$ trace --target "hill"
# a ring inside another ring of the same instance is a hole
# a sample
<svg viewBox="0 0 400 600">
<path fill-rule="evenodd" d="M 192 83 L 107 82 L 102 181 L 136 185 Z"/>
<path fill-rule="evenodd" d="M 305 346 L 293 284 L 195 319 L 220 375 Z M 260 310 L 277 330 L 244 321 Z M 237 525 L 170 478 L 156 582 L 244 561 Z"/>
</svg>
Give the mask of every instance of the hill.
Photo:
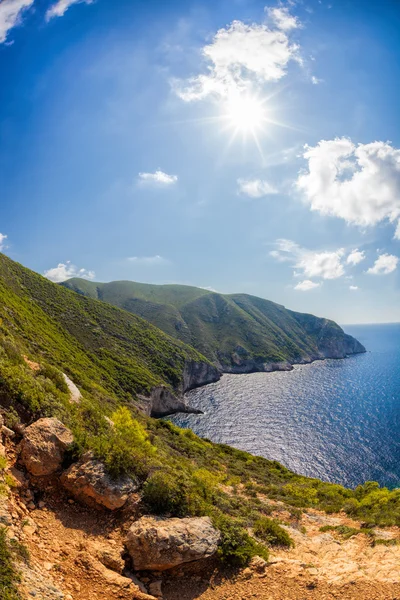
<svg viewBox="0 0 400 600">
<path fill-rule="evenodd" d="M 145 406 L 149 413 L 160 414 L 184 408 L 181 394 L 194 385 L 217 380 L 219 375 L 216 369 L 198 352 L 178 341 L 171 338 L 146 321 L 118 308 L 73 293 L 12 261 L 0 253 L 0 337 L 8 345 L 10 338 L 23 354 L 41 363 L 45 361 L 62 370 L 83 390 L 111 401 L 117 398 L 129 402 L 134 406 Z"/>
<path fill-rule="evenodd" d="M 285 369 L 296 363 L 304 363 L 323 358 L 342 358 L 349 354 L 366 351 L 364 347 L 352 337 L 348 335 L 333 321 L 289 310 L 282 306 L 267 300 L 246 294 L 236 294 L 226 295 L 194 287 L 177 285 L 154 285 L 125 281 L 98 283 L 75 278 L 60 284 L 84 296 L 101 300 L 119 307 L 146 319 L 170 335 L 195 348 L 225 372 L 235 373 L 271 370 L 277 368 Z"/>
</svg>

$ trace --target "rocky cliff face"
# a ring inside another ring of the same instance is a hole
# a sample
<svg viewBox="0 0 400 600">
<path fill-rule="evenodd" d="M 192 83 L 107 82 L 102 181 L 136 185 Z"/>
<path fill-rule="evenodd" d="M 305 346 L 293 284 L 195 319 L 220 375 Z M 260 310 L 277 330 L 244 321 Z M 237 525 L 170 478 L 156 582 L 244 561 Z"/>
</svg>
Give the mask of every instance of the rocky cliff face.
<svg viewBox="0 0 400 600">
<path fill-rule="evenodd" d="M 302 327 L 306 333 L 314 342 L 316 349 L 315 358 L 311 356 L 312 359 L 329 358 L 344 358 L 348 355 L 367 352 L 365 347 L 353 337 L 345 333 L 342 328 L 332 321 L 325 319 L 318 318 L 312 315 L 300 313 L 292 313 L 296 320 Z"/>
<path fill-rule="evenodd" d="M 221 376 L 221 374 L 217 367 L 209 363 L 204 362 L 186 361 L 183 376 L 183 387 L 182 391 L 183 393 L 197 387 L 218 381 Z"/>
<path fill-rule="evenodd" d="M 148 415 L 154 417 L 162 417 L 180 412 L 187 413 L 197 413 L 202 412 L 188 406 L 183 394 L 188 390 L 220 380 L 221 375 L 220 371 L 212 364 L 206 362 L 186 361 L 183 373 L 182 382 L 180 387 L 176 392 L 164 386 L 159 386 L 152 389 L 150 396 L 146 397 L 140 395 L 141 409 Z"/>
<path fill-rule="evenodd" d="M 237 346 L 231 355 L 220 353 L 218 357 L 221 371 L 236 374 L 258 372 L 285 371 L 292 370 L 294 364 L 306 364 L 318 360 L 330 358 L 341 359 L 353 354 L 366 352 L 365 347 L 353 337 L 347 334 L 334 322 L 309 315 L 300 313 L 291 313 L 295 318 L 306 334 L 313 342 L 313 348 L 302 352 L 294 360 L 270 361 L 266 357 L 253 355 L 241 346 Z"/>
</svg>

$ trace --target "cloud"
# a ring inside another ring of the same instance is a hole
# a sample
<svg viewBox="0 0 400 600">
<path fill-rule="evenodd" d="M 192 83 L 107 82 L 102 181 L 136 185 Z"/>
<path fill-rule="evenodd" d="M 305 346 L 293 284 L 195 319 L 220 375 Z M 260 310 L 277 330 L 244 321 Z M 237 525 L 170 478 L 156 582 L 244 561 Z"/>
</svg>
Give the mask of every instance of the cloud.
<svg viewBox="0 0 400 600">
<path fill-rule="evenodd" d="M 260 198 L 267 195 L 273 195 L 278 193 L 278 190 L 265 180 L 257 179 L 252 180 L 239 178 L 237 181 L 239 189 L 239 193 L 247 196 L 251 198 Z"/>
<path fill-rule="evenodd" d="M 354 249 L 348 256 L 346 260 L 346 263 L 354 266 L 358 264 L 363 261 L 366 257 L 365 256 L 365 252 L 363 251 L 359 251 L 358 249 Z"/>
<path fill-rule="evenodd" d="M 302 291 L 307 291 L 320 287 L 321 285 L 320 283 L 314 282 L 310 280 L 306 280 L 299 282 L 294 288 L 295 290 Z"/>
<path fill-rule="evenodd" d="M 270 27 L 265 24 L 246 24 L 238 20 L 233 21 L 230 25 L 217 31 L 210 44 L 204 46 L 201 51 L 202 57 L 207 65 L 207 73 L 198 75 L 187 80 L 174 80 L 173 86 L 176 93 L 181 99 L 187 102 L 204 99 L 209 96 L 225 99 L 233 94 L 248 91 L 255 86 L 259 86 L 271 82 L 277 82 L 285 76 L 288 64 L 292 61 L 301 62 L 299 54 L 299 46 L 290 42 L 287 32 L 299 26 L 297 19 L 291 16 L 286 9 L 279 8 L 269 13 L 270 18 L 274 21 L 274 25 Z"/>
<path fill-rule="evenodd" d="M 279 30 L 288 31 L 301 27 L 301 24 L 297 17 L 290 14 L 288 7 L 274 7 L 272 8 L 266 8 L 267 12 L 271 20 L 276 26 Z"/>
<path fill-rule="evenodd" d="M 359 290 L 358 286 L 350 285 L 349 288 L 351 291 L 355 291 Z"/>
<path fill-rule="evenodd" d="M 348 223 L 363 226 L 372 226 L 384 221 L 394 222 L 400 219 L 400 150 L 393 147 L 391 143 L 378 141 L 366 144 L 354 144 L 349 138 L 337 138 L 333 140 L 322 140 L 314 147 L 306 146 L 303 156 L 308 162 L 308 171 L 300 174 L 297 180 L 297 187 L 304 195 L 312 210 L 317 211 L 324 215 L 342 218 Z M 400 226 L 398 222 L 395 237 L 400 238 Z"/>
<path fill-rule="evenodd" d="M 6 42 L 9 30 L 21 24 L 23 13 L 34 4 L 34 0 L 3 0 L 0 4 L 0 44 Z"/>
<path fill-rule="evenodd" d="M 72 5 L 79 4 L 79 3 L 92 4 L 95 0 L 59 0 L 49 8 L 46 13 L 46 21 L 50 21 L 53 17 L 62 17 Z"/>
<path fill-rule="evenodd" d="M 55 267 L 45 271 L 44 276 L 50 280 L 56 283 L 62 282 L 75 277 L 92 280 L 96 277 L 94 271 L 89 271 L 83 268 L 79 269 L 69 261 L 65 263 L 60 263 Z"/>
<path fill-rule="evenodd" d="M 6 245 L 7 235 L 0 233 L 0 251 L 3 251 L 7 247 Z"/>
<path fill-rule="evenodd" d="M 379 256 L 372 267 L 370 267 L 367 271 L 368 274 L 377 275 L 382 275 L 389 274 L 396 270 L 398 264 L 399 258 L 396 256 L 385 253 Z"/>
<path fill-rule="evenodd" d="M 303 248 L 291 240 L 284 239 L 280 239 L 276 241 L 277 249 L 272 251 L 270 255 L 281 261 L 291 262 L 294 266 L 296 275 L 300 274 L 307 277 L 319 277 L 323 279 L 335 279 L 345 275 L 345 270 L 343 264 L 343 259 L 345 255 L 344 249 L 340 249 L 333 251 L 314 251 Z"/>
<path fill-rule="evenodd" d="M 169 264 L 170 262 L 169 260 L 159 255 L 153 256 L 141 256 L 143 257 L 138 256 L 128 257 L 128 261 L 139 265 L 143 265 L 152 266 L 156 265 Z"/>
<path fill-rule="evenodd" d="M 174 175 L 170 175 L 160 170 L 157 170 L 153 173 L 143 172 L 139 173 L 139 182 L 142 184 L 147 184 L 161 186 L 169 186 L 175 184 L 178 180 L 178 176 Z"/>
</svg>

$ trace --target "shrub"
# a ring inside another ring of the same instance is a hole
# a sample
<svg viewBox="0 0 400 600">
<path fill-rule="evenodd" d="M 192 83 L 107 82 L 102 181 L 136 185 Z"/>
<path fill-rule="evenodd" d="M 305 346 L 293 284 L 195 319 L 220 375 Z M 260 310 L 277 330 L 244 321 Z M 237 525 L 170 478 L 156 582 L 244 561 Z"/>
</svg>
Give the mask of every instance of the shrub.
<svg viewBox="0 0 400 600">
<path fill-rule="evenodd" d="M 257 543 L 248 533 L 244 528 L 240 521 L 221 515 L 214 517 L 214 524 L 219 530 L 221 534 L 221 539 L 218 553 L 222 561 L 235 566 L 246 566 L 252 558 L 257 555 L 267 560 L 269 555 L 267 548 L 261 544 Z"/>
<path fill-rule="evenodd" d="M 170 514 L 173 516 L 183 517 L 196 512 L 195 508 L 196 502 L 193 487 L 185 477 L 174 472 L 162 471 L 156 471 L 145 483 L 143 487 L 142 499 L 150 511 L 156 514 Z"/>
<path fill-rule="evenodd" d="M 294 545 L 294 542 L 287 532 L 274 520 L 267 518 L 262 518 L 257 520 L 253 529 L 256 536 L 270 545 L 276 546 L 280 546 L 288 548 Z"/>
<path fill-rule="evenodd" d="M 13 554 L 7 539 L 6 528 L 0 528 L 0 598 L 3 600 L 20 600 L 20 596 L 17 589 L 16 584 L 21 580 L 13 565 Z"/>
<path fill-rule="evenodd" d="M 110 474 L 116 477 L 125 474 L 131 474 L 143 479 L 147 477 L 149 471 L 152 464 L 152 458 L 156 452 L 156 448 L 151 444 L 146 430 L 137 420 L 133 418 L 131 413 L 127 407 L 121 407 L 111 415 L 111 420 L 113 423 L 107 434 L 98 436 L 93 441 L 95 452 L 98 457 L 103 460 L 106 467 Z"/>
<path fill-rule="evenodd" d="M 56 368 L 51 365 L 47 364 L 43 364 L 38 372 L 38 374 L 52 381 L 56 387 L 60 392 L 68 394 L 69 392 L 68 386 L 64 378 L 62 373 Z"/>
</svg>

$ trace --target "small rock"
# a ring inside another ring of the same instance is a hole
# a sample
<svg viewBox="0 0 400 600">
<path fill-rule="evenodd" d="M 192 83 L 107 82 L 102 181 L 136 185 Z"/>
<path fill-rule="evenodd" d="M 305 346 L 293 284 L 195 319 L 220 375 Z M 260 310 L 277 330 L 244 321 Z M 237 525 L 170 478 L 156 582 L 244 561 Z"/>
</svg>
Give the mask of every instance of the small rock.
<svg viewBox="0 0 400 600">
<path fill-rule="evenodd" d="M 256 556 L 254 557 L 253 557 L 249 565 L 251 570 L 258 573 L 262 573 L 266 570 L 267 566 L 267 562 L 262 558 L 260 556 Z"/>
<path fill-rule="evenodd" d="M 24 437 L 21 443 L 21 459 L 27 470 L 34 476 L 43 476 L 52 474 L 56 472 L 61 468 L 65 453 L 68 447 L 72 446 L 73 440 L 72 432 L 57 419 L 53 418 L 41 418 L 25 429 Z"/>
<path fill-rule="evenodd" d="M 253 577 L 253 573 L 252 570 L 248 567 L 242 571 L 242 577 L 247 580 L 252 578 Z"/>
<path fill-rule="evenodd" d="M 28 484 L 27 478 L 25 476 L 21 471 L 14 467 L 10 468 L 10 472 L 15 481 L 16 487 L 21 488 L 26 488 Z"/>
<path fill-rule="evenodd" d="M 43 501 L 39 501 L 38 505 L 39 509 L 43 509 L 46 505 L 47 504 Z"/>
<path fill-rule="evenodd" d="M 72 465 L 61 477 L 61 481 L 65 488 L 79 500 L 87 505 L 95 507 L 105 507 L 111 510 L 115 510 L 121 508 L 127 500 L 130 494 L 138 489 L 138 484 L 129 477 L 121 477 L 117 479 L 112 479 L 106 471 L 104 464 L 88 453 L 84 456 L 80 462 Z"/>
<path fill-rule="evenodd" d="M 158 598 L 162 598 L 162 580 L 158 580 L 153 582 L 149 585 L 149 593 L 154 596 Z"/>
</svg>

